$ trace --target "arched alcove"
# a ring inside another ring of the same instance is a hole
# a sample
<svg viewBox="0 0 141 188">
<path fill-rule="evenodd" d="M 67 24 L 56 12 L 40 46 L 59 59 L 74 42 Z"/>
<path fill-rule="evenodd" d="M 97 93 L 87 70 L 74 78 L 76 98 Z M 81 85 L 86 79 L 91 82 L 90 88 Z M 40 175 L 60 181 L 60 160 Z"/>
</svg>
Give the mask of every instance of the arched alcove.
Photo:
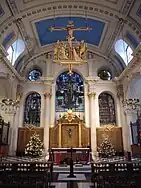
<svg viewBox="0 0 141 188">
<path fill-rule="evenodd" d="M 116 118 L 115 107 L 115 103 L 113 98 L 112 95 L 108 94 L 110 93 L 104 92 L 100 94 L 99 97 L 99 109 L 100 123 L 101 127 L 103 125 L 111 124 L 116 125 Z"/>
</svg>

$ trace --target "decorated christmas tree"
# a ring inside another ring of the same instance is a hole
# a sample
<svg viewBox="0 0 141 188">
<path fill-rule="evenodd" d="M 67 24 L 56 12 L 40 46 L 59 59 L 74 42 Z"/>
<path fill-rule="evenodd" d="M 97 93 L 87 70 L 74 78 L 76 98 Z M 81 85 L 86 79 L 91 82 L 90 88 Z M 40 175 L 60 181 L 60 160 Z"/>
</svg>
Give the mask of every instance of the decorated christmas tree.
<svg viewBox="0 0 141 188">
<path fill-rule="evenodd" d="M 103 141 L 98 149 L 98 151 L 100 155 L 101 156 L 106 158 L 110 157 L 115 156 L 115 151 L 114 147 L 110 141 L 111 140 L 107 137 L 109 136 L 105 136 Z"/>
<path fill-rule="evenodd" d="M 25 150 L 25 154 L 33 157 L 37 157 L 42 155 L 43 151 L 43 144 L 40 139 L 38 134 L 35 132 L 31 137 L 29 143 L 26 145 Z"/>
</svg>

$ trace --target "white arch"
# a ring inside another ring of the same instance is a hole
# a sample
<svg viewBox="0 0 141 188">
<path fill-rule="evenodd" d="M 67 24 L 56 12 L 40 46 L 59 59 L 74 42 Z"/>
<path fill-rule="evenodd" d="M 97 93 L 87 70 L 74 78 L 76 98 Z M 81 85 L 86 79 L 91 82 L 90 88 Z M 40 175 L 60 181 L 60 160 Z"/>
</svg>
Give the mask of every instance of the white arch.
<svg viewBox="0 0 141 188">
<path fill-rule="evenodd" d="M 15 62 L 20 55 L 24 52 L 25 48 L 25 44 L 23 40 L 19 39 L 15 41 L 8 47 L 7 51 L 8 55 L 7 58 L 11 63 L 13 66 Z"/>
<path fill-rule="evenodd" d="M 115 46 L 115 50 L 120 57 L 122 58 L 126 65 L 128 65 L 128 63 L 132 60 L 133 56 L 132 55 L 133 51 L 129 44 L 122 39 L 121 39 L 117 41 L 116 40 Z"/>
</svg>

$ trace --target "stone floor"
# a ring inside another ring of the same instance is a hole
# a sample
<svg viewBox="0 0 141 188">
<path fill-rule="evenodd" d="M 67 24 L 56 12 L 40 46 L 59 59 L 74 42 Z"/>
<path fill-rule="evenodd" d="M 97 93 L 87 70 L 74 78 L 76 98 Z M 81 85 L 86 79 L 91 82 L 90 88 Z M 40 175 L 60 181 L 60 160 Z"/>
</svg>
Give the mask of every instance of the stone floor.
<svg viewBox="0 0 141 188">
<path fill-rule="evenodd" d="M 89 165 L 74 165 L 74 175 L 77 177 L 70 178 L 68 177 L 69 173 L 69 166 L 64 166 L 54 165 L 53 172 L 53 182 L 51 183 L 51 187 L 54 188 L 90 188 L 93 184 L 91 182 L 91 166 Z"/>
</svg>

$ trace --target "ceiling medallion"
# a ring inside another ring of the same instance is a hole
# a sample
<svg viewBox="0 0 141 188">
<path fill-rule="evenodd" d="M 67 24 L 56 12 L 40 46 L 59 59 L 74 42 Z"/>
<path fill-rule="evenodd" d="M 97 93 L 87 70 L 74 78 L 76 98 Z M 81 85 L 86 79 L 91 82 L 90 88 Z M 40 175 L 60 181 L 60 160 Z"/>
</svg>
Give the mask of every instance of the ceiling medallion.
<svg viewBox="0 0 141 188">
<path fill-rule="evenodd" d="M 76 31 L 88 31 L 92 29 L 88 27 L 77 27 L 79 28 L 74 27 L 73 21 L 69 19 L 68 24 L 66 27 L 51 27 L 50 29 L 51 33 L 53 31 L 66 31 L 68 32 L 68 36 L 65 38 L 68 40 L 64 41 L 60 41 L 58 40 L 54 46 L 54 60 L 52 60 L 56 63 L 62 64 L 63 65 L 67 65 L 69 69 L 69 73 L 71 76 L 72 72 L 72 65 L 78 65 L 83 64 L 87 62 L 86 60 L 87 46 L 84 40 L 78 41 L 77 41 L 73 35 L 73 32 Z"/>
</svg>

